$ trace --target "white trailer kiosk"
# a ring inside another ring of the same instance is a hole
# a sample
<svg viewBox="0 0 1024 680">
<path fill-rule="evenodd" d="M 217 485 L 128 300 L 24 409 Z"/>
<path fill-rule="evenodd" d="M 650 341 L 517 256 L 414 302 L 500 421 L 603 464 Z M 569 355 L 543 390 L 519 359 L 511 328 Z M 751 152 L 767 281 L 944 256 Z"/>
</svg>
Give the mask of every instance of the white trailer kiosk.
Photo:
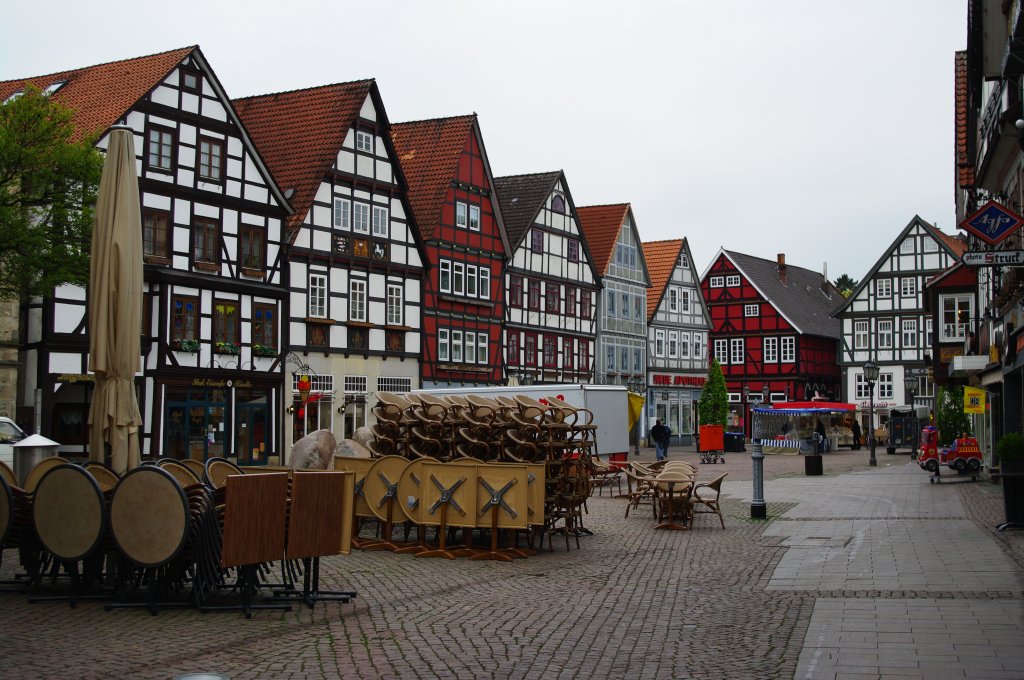
<svg viewBox="0 0 1024 680">
<path fill-rule="evenodd" d="M 576 384 L 543 385 L 433 389 L 412 391 L 440 396 L 451 395 L 467 396 L 473 394 L 492 398 L 499 395 L 513 397 L 519 393 L 537 400 L 548 397 L 558 397 L 575 407 L 588 409 L 594 416 L 594 422 L 598 427 L 594 452 L 607 461 L 615 453 L 615 459 L 624 460 L 629 450 L 628 395 L 626 386 Z"/>
</svg>

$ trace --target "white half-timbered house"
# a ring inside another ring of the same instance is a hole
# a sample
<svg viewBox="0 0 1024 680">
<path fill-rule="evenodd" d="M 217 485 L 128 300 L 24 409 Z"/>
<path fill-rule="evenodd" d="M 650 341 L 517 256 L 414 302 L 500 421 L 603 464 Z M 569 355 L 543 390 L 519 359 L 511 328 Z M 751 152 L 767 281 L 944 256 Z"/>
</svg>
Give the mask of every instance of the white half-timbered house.
<svg viewBox="0 0 1024 680">
<path fill-rule="evenodd" d="M 856 404 L 866 414 L 870 406 L 869 386 L 864 380 L 863 365 L 871 359 L 881 367 L 874 393 L 876 422 L 885 422 L 891 407 L 907 404 L 911 401 L 904 388 L 904 375 L 909 374 L 919 376 L 914 404 L 933 407 L 934 385 L 928 373 L 928 358 L 932 351 L 935 329 L 932 315 L 925 310 L 925 283 L 957 262 L 964 251 L 964 242 L 942 232 L 916 215 L 890 245 L 834 315 L 842 322 L 839 363 L 842 371 L 845 399 Z"/>
<path fill-rule="evenodd" d="M 644 256 L 652 285 L 647 294 L 646 319 L 647 323 L 648 361 L 646 412 L 646 433 L 658 418 L 672 429 L 673 443 L 689 445 L 693 443 L 698 404 L 707 378 L 708 364 L 707 344 L 711 326 L 710 318 L 701 293 L 699 277 L 686 238 L 642 243 Z"/>
<path fill-rule="evenodd" d="M 223 88 L 198 46 L 0 84 L 0 101 L 31 82 L 74 111 L 75 128 L 83 134 L 117 125 L 133 127 L 143 222 L 144 288 L 142 332 L 143 376 L 136 379 L 144 422 L 141 445 L 144 457 L 204 458 L 223 455 L 245 463 L 265 463 L 278 454 L 281 441 L 279 408 L 283 376 L 280 352 L 280 318 L 283 307 L 283 226 L 291 209 L 239 121 Z M 42 433 L 62 444 L 62 453 L 83 456 L 87 451 L 87 420 L 93 377 L 88 371 L 87 298 L 84 288 L 66 285 L 26 306 L 23 320 L 25 375 L 19 401 L 31 408 L 36 387 L 42 391 Z M 105 131 L 96 146 L 104 150 L 108 139 Z"/>
<path fill-rule="evenodd" d="M 332 430 L 338 439 L 351 437 L 357 428 L 367 425 L 372 398 L 377 391 L 405 392 L 418 387 L 424 250 L 409 205 L 406 186 L 390 134 L 390 123 L 374 80 L 366 80 L 238 99 L 233 103 L 282 187 L 291 193 L 295 211 L 288 223 L 291 242 L 288 261 L 287 377 L 290 387 L 291 430 L 286 446 L 317 429 Z M 309 396 L 303 399 L 302 376 L 309 375 Z"/>
<path fill-rule="evenodd" d="M 592 380 L 596 330 L 594 320 L 596 296 L 601 284 L 586 238 L 579 225 L 574 204 L 563 171 L 494 178 L 494 184 L 513 253 L 506 270 L 506 284 L 508 313 L 504 343 L 507 376 L 510 383 L 586 383 Z"/>
</svg>

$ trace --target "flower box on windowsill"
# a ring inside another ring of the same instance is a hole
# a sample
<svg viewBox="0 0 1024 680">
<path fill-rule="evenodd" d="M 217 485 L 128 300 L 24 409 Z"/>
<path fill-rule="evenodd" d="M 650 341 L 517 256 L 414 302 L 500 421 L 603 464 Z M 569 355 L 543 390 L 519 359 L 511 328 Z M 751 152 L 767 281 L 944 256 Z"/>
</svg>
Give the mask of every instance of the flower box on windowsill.
<svg viewBox="0 0 1024 680">
<path fill-rule="evenodd" d="M 275 347 L 257 344 L 253 344 L 252 349 L 253 355 L 259 357 L 275 357 L 279 354 Z"/>
<path fill-rule="evenodd" d="M 215 345 L 215 351 L 217 354 L 230 355 L 238 355 L 240 352 L 240 346 L 238 343 L 226 342 L 217 342 Z"/>
<path fill-rule="evenodd" d="M 174 351 L 178 351 L 192 353 L 198 352 L 200 344 L 197 340 L 185 339 L 175 339 L 171 341 L 171 346 Z"/>
</svg>

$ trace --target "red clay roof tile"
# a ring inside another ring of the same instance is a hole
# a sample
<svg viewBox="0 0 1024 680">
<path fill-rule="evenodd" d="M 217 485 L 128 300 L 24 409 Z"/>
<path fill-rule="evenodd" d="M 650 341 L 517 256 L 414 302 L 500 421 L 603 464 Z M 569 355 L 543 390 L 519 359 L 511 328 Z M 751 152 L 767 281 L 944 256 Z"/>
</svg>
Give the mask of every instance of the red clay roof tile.
<svg viewBox="0 0 1024 680">
<path fill-rule="evenodd" d="M 651 287 L 647 293 L 647 321 L 651 323 L 664 294 L 665 289 L 677 262 L 683 246 L 683 239 L 674 239 L 642 243 L 643 252 L 651 282 Z"/>
<path fill-rule="evenodd" d="M 973 159 L 969 157 L 968 130 L 969 123 L 968 108 L 968 87 L 967 64 L 968 60 L 966 51 L 957 51 L 955 55 L 955 156 L 957 175 L 957 182 L 959 187 L 969 187 L 974 185 L 974 166 Z"/>
<path fill-rule="evenodd" d="M 601 205 L 577 207 L 577 219 L 589 245 L 595 267 L 601 275 L 605 274 L 613 254 L 618 235 L 630 208 L 630 203 Z"/>
</svg>

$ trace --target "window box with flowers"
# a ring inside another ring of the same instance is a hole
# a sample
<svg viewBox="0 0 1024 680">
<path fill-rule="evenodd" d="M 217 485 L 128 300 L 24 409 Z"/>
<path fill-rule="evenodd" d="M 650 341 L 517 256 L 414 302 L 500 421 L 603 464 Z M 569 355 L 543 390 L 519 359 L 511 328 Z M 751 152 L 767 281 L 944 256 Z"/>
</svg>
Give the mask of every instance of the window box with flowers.
<svg viewBox="0 0 1024 680">
<path fill-rule="evenodd" d="M 177 338 L 172 340 L 171 344 L 172 350 L 184 352 L 193 353 L 198 352 L 200 345 L 199 341 L 192 339 Z"/>
<path fill-rule="evenodd" d="M 237 355 L 240 353 L 240 344 L 235 342 L 216 342 L 215 344 L 216 354 Z"/>
<path fill-rule="evenodd" d="M 275 347 L 269 345 L 253 344 L 251 348 L 254 355 L 260 357 L 275 357 L 278 353 Z"/>
</svg>

